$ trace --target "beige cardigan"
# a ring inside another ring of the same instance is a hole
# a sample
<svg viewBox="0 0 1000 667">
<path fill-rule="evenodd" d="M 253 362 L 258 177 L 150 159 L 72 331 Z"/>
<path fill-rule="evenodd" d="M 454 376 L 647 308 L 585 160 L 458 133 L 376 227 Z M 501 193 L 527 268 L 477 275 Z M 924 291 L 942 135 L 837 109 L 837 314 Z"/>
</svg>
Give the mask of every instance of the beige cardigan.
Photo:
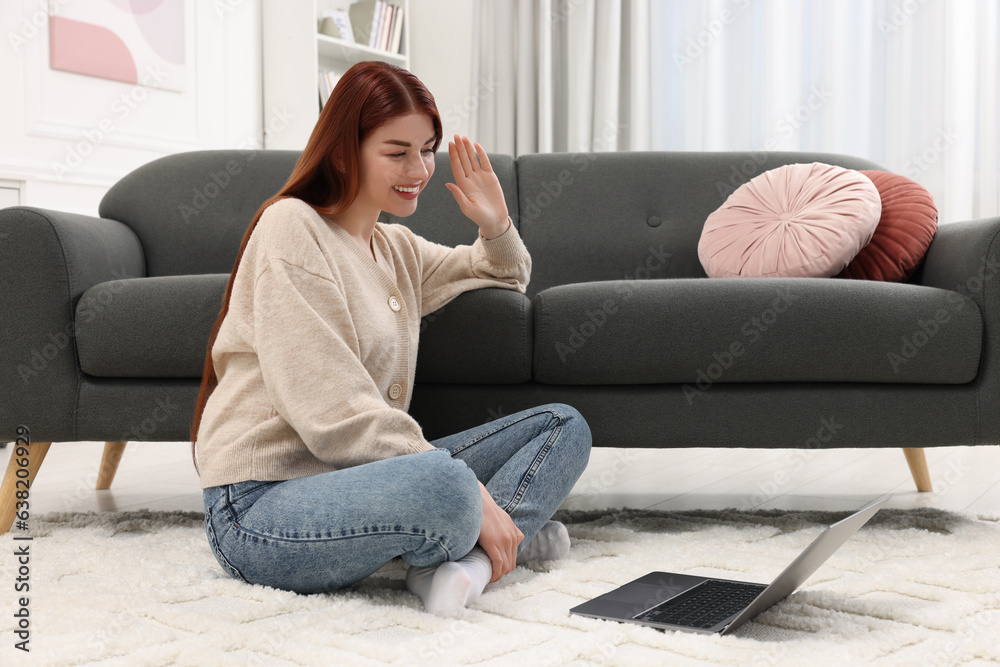
<svg viewBox="0 0 1000 667">
<path fill-rule="evenodd" d="M 219 383 L 207 401 L 199 428 L 196 449 L 203 488 L 249 480 L 285 480 L 431 449 L 418 423 L 407 414 L 413 387 L 421 318 L 468 290 L 494 286 L 525 292 L 532 260 L 513 224 L 500 237 L 451 248 L 422 239 L 403 225 L 377 223 L 372 238 L 377 261 L 339 225 L 327 221 L 301 200 L 291 198 L 278 201 L 265 210 L 250 238 L 236 274 L 229 307 L 211 352 Z"/>
</svg>

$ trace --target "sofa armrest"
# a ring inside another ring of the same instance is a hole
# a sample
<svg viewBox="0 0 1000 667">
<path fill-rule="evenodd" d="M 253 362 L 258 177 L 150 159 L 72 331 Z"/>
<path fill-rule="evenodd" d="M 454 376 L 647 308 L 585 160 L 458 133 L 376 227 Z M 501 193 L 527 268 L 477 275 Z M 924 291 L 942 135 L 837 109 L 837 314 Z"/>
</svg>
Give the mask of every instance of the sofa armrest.
<svg viewBox="0 0 1000 667">
<path fill-rule="evenodd" d="M 17 436 L 15 429 L 20 423 L 28 426 L 34 441 L 76 441 L 76 404 L 81 372 L 76 349 L 75 308 L 82 294 L 93 285 L 107 281 L 145 275 L 144 254 L 139 240 L 132 230 L 118 221 L 31 207 L 12 207 L 0 210 L 0 319 L 5 323 L 0 332 L 0 348 L 3 352 L 3 362 L 0 366 L 0 440 L 14 440 Z"/>
<path fill-rule="evenodd" d="M 923 285 L 956 291 L 970 297 L 982 308 L 986 305 L 984 300 L 986 296 L 996 297 L 999 293 L 995 284 L 1000 280 L 1000 218 L 946 224 L 939 226 L 919 271 L 914 277 L 914 282 Z"/>
<path fill-rule="evenodd" d="M 977 444 L 1000 444 L 1000 410 L 995 409 L 1000 401 L 1000 276 L 1000 217 L 947 224 L 939 226 L 921 268 L 914 277 L 914 283 L 954 291 L 970 298 L 980 307 L 983 320 L 983 344 L 979 372 L 976 378 L 979 409 Z"/>
<path fill-rule="evenodd" d="M 471 384 L 515 384 L 529 382 L 532 376 L 533 325 L 531 303 L 522 292 L 510 289 L 487 287 L 464 292 L 445 305 L 422 318 L 415 383 Z"/>
</svg>

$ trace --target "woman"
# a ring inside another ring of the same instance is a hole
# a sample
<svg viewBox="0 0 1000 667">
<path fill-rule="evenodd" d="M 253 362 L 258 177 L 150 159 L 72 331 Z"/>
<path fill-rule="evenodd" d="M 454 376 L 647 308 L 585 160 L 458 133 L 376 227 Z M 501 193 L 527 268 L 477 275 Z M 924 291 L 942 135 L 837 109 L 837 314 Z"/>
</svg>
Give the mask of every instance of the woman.
<svg viewBox="0 0 1000 667">
<path fill-rule="evenodd" d="M 244 581 L 305 593 L 334 590 L 358 582 L 398 556 L 410 564 L 405 581 L 431 613 L 454 617 L 521 561 L 564 557 L 570 545 L 566 528 L 550 519 L 586 466 L 591 443 L 590 430 L 576 409 L 551 403 L 431 442 L 424 439 L 419 424 L 407 414 L 413 386 L 420 320 L 464 291 L 488 287 L 526 291 L 531 259 L 509 217 L 499 182 L 482 147 L 457 134 L 448 147 L 456 184 L 447 184 L 463 213 L 480 228 L 474 244 L 450 248 L 424 240 L 404 226 L 376 222 L 381 210 L 403 218 L 415 212 L 419 194 L 432 176 L 443 130 L 433 98 L 415 75 L 379 61 L 352 66 L 339 81 L 286 185 L 263 204 L 247 230 L 208 349 L 203 380 L 192 426 L 192 443 L 204 490 L 207 537 L 225 572 Z"/>
</svg>

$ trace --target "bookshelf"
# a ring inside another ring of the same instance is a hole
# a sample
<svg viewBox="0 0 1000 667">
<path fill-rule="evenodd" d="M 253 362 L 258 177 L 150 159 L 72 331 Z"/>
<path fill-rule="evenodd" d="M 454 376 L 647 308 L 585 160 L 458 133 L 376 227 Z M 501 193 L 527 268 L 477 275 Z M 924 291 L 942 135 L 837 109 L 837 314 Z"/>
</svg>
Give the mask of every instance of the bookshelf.
<svg viewBox="0 0 1000 667">
<path fill-rule="evenodd" d="M 341 76 L 352 64 L 365 60 L 381 60 L 409 69 L 409 0 L 389 0 L 389 4 L 402 8 L 402 19 L 398 37 L 399 53 L 370 47 L 365 43 L 319 33 L 321 18 L 329 12 L 342 11 L 351 16 L 355 35 L 366 40 L 371 27 L 354 21 L 360 10 L 372 3 L 356 3 L 349 0 L 294 0 L 287 2 L 262 2 L 262 37 L 264 149 L 303 149 L 319 116 L 321 92 L 319 74 L 321 69 Z M 360 4 L 352 11 L 350 6 Z"/>
</svg>

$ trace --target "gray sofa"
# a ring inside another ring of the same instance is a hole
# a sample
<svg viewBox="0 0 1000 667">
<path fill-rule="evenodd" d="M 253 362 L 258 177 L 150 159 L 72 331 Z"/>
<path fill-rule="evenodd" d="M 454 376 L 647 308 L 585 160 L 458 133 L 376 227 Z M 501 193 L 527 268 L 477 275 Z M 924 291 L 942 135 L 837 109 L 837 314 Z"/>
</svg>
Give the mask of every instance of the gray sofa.
<svg viewBox="0 0 1000 667">
<path fill-rule="evenodd" d="M 923 447 L 1000 443 L 1000 360 L 992 358 L 1000 341 L 999 218 L 941 225 L 921 268 L 907 284 L 835 279 L 706 279 L 696 248 L 704 221 L 740 183 L 782 164 L 818 161 L 859 169 L 881 168 L 865 160 L 827 153 L 630 153 L 491 155 L 513 219 L 534 259 L 528 294 L 493 288 L 469 292 L 424 318 L 411 411 L 431 440 L 548 401 L 569 402 L 587 418 L 597 447 L 897 447 L 906 449 L 919 488 L 929 488 Z M 51 442 L 108 441 L 99 487 L 108 485 L 126 441 L 187 441 L 208 339 L 243 235 L 257 207 L 283 184 L 298 157 L 295 151 L 208 151 L 177 154 L 154 161 L 125 176 L 103 197 L 99 218 L 27 207 L 0 210 L 0 351 L 0 441 L 14 441 L 19 424 L 29 427 L 36 467 Z M 438 154 L 436 173 L 412 218 L 394 219 L 427 238 L 448 245 L 472 243 L 477 232 L 442 184 L 453 179 L 446 152 Z M 0 490 L 0 531 L 11 525 L 13 477 Z"/>
</svg>

